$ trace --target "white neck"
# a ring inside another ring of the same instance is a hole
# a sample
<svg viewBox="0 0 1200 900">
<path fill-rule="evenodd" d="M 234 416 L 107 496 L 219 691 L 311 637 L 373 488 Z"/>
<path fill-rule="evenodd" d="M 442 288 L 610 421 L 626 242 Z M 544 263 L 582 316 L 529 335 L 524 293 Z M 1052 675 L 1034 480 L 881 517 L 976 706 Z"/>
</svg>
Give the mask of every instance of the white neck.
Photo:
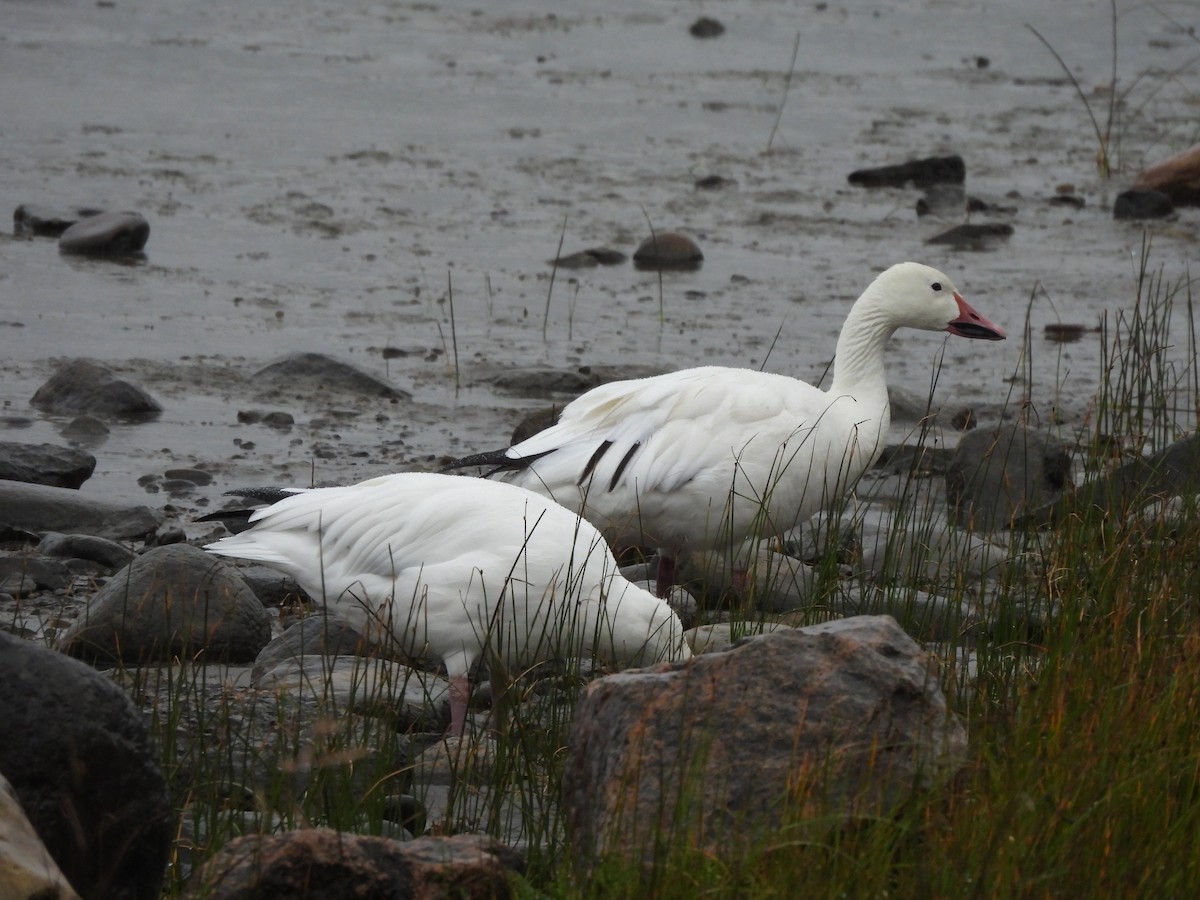
<svg viewBox="0 0 1200 900">
<path fill-rule="evenodd" d="M 897 327 L 869 292 L 859 299 L 851 309 L 841 331 L 834 358 L 834 374 L 830 393 L 836 396 L 848 394 L 866 400 L 872 394 L 882 393 L 886 398 L 886 382 L 884 368 L 884 348 Z"/>
</svg>

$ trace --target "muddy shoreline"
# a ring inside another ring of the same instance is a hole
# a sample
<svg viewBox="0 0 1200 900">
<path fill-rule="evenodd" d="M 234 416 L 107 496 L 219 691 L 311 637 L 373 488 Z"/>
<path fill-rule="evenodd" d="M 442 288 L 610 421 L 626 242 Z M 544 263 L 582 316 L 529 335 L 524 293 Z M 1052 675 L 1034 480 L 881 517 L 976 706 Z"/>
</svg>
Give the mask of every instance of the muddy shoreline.
<svg viewBox="0 0 1200 900">
<path fill-rule="evenodd" d="M 823 375 L 847 306 L 876 272 L 898 259 L 915 258 L 948 271 L 974 305 L 1010 330 L 1009 342 L 982 350 L 916 334 L 896 336 L 888 359 L 895 388 L 942 405 L 979 408 L 984 425 L 1005 406 L 1028 401 L 1042 425 L 1084 422 L 1102 363 L 1095 335 L 1068 345 L 1045 340 L 1045 326 L 1110 320 L 1133 303 L 1142 237 L 1151 234 L 1154 264 L 1176 279 L 1198 258 L 1196 210 L 1151 226 L 1112 220 L 1111 199 L 1143 166 L 1195 138 L 1187 78 L 1130 93 L 1112 180 L 1098 177 L 1094 137 L 1075 91 L 1024 24 L 1036 23 L 1102 106 L 1111 38 L 1103 3 L 1048 13 L 1031 0 L 996 11 L 978 3 L 929 0 L 902 11 L 856 1 L 794 9 L 754 0 L 722 5 L 723 36 L 699 41 L 687 33 L 697 10 L 671 3 L 556 4 L 303 4 L 277 16 L 222 1 L 198 11 L 123 2 L 90 6 L 9 4 L 0 69 L 5 85 L 0 201 L 138 209 L 152 224 L 145 262 L 130 266 L 60 255 L 53 241 L 0 236 L 0 439 L 60 443 L 66 419 L 33 411 L 28 399 L 64 358 L 93 357 L 140 381 L 166 408 L 155 422 L 119 425 L 93 447 L 98 470 L 81 490 L 106 501 L 173 504 L 181 521 L 213 505 L 230 486 L 345 482 L 500 445 L 523 414 L 561 396 L 528 397 L 496 389 L 488 377 L 498 368 L 760 366 L 815 381 Z M 846 182 L 851 170 L 951 152 L 966 159 L 968 192 L 1005 211 L 971 220 L 1010 222 L 1014 234 L 985 253 L 924 243 L 963 217 L 917 216 L 914 188 L 862 189 Z M 290 432 L 238 421 L 237 412 L 263 406 L 253 372 L 292 350 L 320 351 L 361 365 L 414 396 L 392 404 L 293 398 L 272 405 L 296 418 Z M 631 253 L 650 228 L 686 230 L 706 254 L 699 271 L 658 276 L 618 264 L 551 275 L 550 258 L 597 245 Z M 1195 52 L 1194 41 L 1149 9 L 1121 17 L 1119 86 L 1146 72 L 1179 70 Z M 171 498 L 138 482 L 181 465 L 210 470 L 213 483 Z M 1078 210 L 1049 202 L 1064 183 L 1085 202 Z M 695 186 L 713 174 L 727 180 L 717 191 Z M 933 436 L 952 447 L 956 432 Z"/>
</svg>

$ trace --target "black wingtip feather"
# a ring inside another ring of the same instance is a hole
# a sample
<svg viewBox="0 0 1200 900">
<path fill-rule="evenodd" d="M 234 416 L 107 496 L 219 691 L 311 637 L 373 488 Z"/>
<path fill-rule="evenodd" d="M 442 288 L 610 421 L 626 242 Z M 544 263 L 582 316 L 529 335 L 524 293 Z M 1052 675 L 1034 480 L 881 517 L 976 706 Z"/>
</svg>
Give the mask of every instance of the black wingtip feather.
<svg viewBox="0 0 1200 900">
<path fill-rule="evenodd" d="M 540 453 L 516 458 L 507 457 L 507 449 L 479 453 L 453 460 L 442 467 L 442 473 L 458 469 L 472 467 L 491 467 L 491 471 L 487 472 L 485 477 L 504 471 L 518 471 L 527 468 L 538 459 L 555 451 L 551 450 Z"/>
</svg>

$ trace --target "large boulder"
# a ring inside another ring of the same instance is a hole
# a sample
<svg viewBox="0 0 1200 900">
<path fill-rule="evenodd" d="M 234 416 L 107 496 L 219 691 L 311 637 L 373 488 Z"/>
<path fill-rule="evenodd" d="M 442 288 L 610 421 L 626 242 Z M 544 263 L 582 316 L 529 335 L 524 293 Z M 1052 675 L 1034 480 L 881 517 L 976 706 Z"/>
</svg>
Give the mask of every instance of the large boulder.
<svg viewBox="0 0 1200 900">
<path fill-rule="evenodd" d="M 968 432 L 961 438 L 946 475 L 947 495 L 953 522 L 960 527 L 981 531 L 992 531 L 1010 528 L 1014 523 L 1051 507 L 1073 486 L 1070 446 L 1046 433 L 1019 426 L 1005 426 L 994 430 L 980 429 Z"/>
<path fill-rule="evenodd" d="M 79 895 L 71 886 L 47 850 L 26 816 L 10 784 L 0 774 L 0 897 L 12 900 L 79 900 Z"/>
<path fill-rule="evenodd" d="M 148 900 L 159 897 L 174 829 L 166 782 L 143 718 L 123 690 L 94 669 L 37 644 L 0 632 L 0 718 L 5 734 L 0 743 L 0 770 L 11 784 L 27 816 L 56 863 L 81 897 L 111 900 Z"/>
<path fill-rule="evenodd" d="M 34 483 L 66 488 L 77 488 L 92 475 L 96 464 L 95 457 L 82 451 L 50 444 L 31 444 L 2 441 L 0 445 L 0 479 Z"/>
<path fill-rule="evenodd" d="M 327 829 L 307 829 L 272 835 L 247 835 L 228 842 L 192 877 L 186 897 L 210 900 L 253 900 L 257 898 L 303 897 L 307 900 L 340 900 L 351 897 L 376 898 L 453 898 L 497 900 L 511 896 L 510 870 L 523 868 L 519 854 L 485 836 L 468 834 L 445 837 L 424 837 L 408 842 L 379 837 L 341 833 Z"/>
<path fill-rule="evenodd" d="M 163 511 L 141 506 L 122 506 L 82 495 L 78 490 L 0 479 L 0 523 L 18 529 L 30 532 L 54 532 L 97 535 L 115 540 L 146 538 L 154 534 L 165 519 Z"/>
<path fill-rule="evenodd" d="M 59 638 L 59 650 L 95 663 L 132 665 L 183 658 L 208 662 L 251 663 L 271 638 L 270 615 L 230 565 L 189 544 L 174 544 L 152 549 L 115 574 L 89 603 L 85 611 Z"/>
<path fill-rule="evenodd" d="M 573 719 L 562 789 L 565 821 L 578 862 L 585 870 L 598 858 L 612 853 L 650 866 L 664 847 L 683 845 L 725 857 L 742 842 L 760 840 L 767 832 L 814 817 L 827 824 L 857 816 L 884 816 L 917 789 L 958 768 L 966 755 L 966 731 L 957 716 L 948 710 L 929 657 L 889 616 L 852 618 L 800 629 L 784 628 L 748 639 L 728 652 L 700 655 L 687 662 L 622 673 L 594 681 L 586 688 Z"/>
</svg>

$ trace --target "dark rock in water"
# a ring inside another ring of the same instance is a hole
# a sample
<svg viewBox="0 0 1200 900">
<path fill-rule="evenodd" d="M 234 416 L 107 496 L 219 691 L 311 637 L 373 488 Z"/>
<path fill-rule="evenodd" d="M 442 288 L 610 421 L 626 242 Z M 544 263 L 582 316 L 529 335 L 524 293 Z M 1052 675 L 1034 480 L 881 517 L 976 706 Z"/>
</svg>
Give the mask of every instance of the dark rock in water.
<svg viewBox="0 0 1200 900">
<path fill-rule="evenodd" d="M 1200 205 L 1200 144 L 1197 144 L 1147 168 L 1139 175 L 1134 185 L 1135 189 L 1158 191 L 1167 196 L 1177 206 Z"/>
<path fill-rule="evenodd" d="M 710 175 L 701 178 L 695 181 L 694 187 L 699 190 L 718 190 L 737 185 L 734 180 L 717 175 Z"/>
<path fill-rule="evenodd" d="M 900 803 L 961 766 L 967 752 L 967 733 L 938 686 L 933 659 L 888 616 L 861 616 L 800 629 L 785 628 L 744 640 L 731 650 L 602 678 L 588 684 L 574 714 L 562 784 L 563 815 L 576 862 L 585 873 L 596 860 L 614 854 L 646 867 L 662 861 L 655 853 L 683 846 L 723 857 L 734 842 L 752 843 L 768 829 L 820 816 L 809 836 L 821 839 L 855 816 L 886 816 Z"/>
<path fill-rule="evenodd" d="M 67 488 L 77 488 L 92 475 L 96 464 L 95 458 L 87 453 L 50 444 L 27 444 L 12 442 L 0 442 L 0 479 L 25 482 Z"/>
<path fill-rule="evenodd" d="M 1072 193 L 1065 193 L 1063 194 L 1057 194 L 1047 200 L 1048 204 L 1056 206 L 1066 206 L 1075 209 L 1083 209 L 1086 205 L 1086 198 Z"/>
<path fill-rule="evenodd" d="M 704 258 L 699 246 L 690 237 L 678 232 L 666 232 L 653 235 L 641 243 L 633 255 L 633 259 L 636 267 L 645 270 L 694 270 L 699 268 Z"/>
<path fill-rule="evenodd" d="M 51 533 L 45 534 L 37 547 L 37 552 L 43 556 L 70 559 L 80 559 L 95 562 L 107 569 L 114 571 L 128 565 L 137 555 L 127 547 L 115 541 L 93 535 Z"/>
<path fill-rule="evenodd" d="M 629 258 L 622 252 L 603 247 L 596 247 L 587 249 L 551 260 L 550 264 L 562 269 L 572 269 L 593 268 L 600 265 L 610 266 L 622 263 Z"/>
<path fill-rule="evenodd" d="M 143 717 L 120 687 L 90 667 L 33 643 L 0 633 L 0 716 L 7 737 L 0 743 L 0 767 L 50 854 L 82 897 L 121 900 L 151 900 L 160 896 L 174 830 L 172 808 L 165 781 Z"/>
<path fill-rule="evenodd" d="M 324 900 L 347 897 L 396 898 L 454 897 L 463 900 L 501 900 L 515 895 L 509 881 L 513 871 L 524 872 L 524 860 L 518 852 L 485 835 L 425 836 L 404 842 L 384 837 L 352 834 L 324 828 L 308 828 L 271 835 L 249 834 L 229 841 L 199 868 L 192 880 L 197 895 L 212 900 L 245 900 L 260 897 L 300 897 Z"/>
<path fill-rule="evenodd" d="M 708 17 L 700 17 L 689 27 L 689 33 L 694 37 L 700 39 L 709 39 L 718 37 L 725 32 L 725 26 L 718 20 Z"/>
<path fill-rule="evenodd" d="M 1118 195 L 1114 203 L 1113 215 L 1116 220 L 1135 220 L 1165 218 L 1175 214 L 1174 205 L 1170 197 L 1157 190 L 1138 189 L 1125 191 Z"/>
<path fill-rule="evenodd" d="M 57 647 L 65 653 L 102 665 L 168 662 L 177 657 L 215 662 L 250 663 L 271 638 L 270 616 L 232 566 L 189 544 L 173 544 L 148 551 L 112 577 L 90 601 L 86 611 L 60 636 Z"/>
<path fill-rule="evenodd" d="M 140 253 L 149 238 L 150 226 L 144 217 L 135 212 L 109 212 L 81 219 L 63 232 L 59 239 L 59 249 L 61 253 L 89 255 L 122 255 Z"/>
<path fill-rule="evenodd" d="M 1051 323 L 1044 326 L 1044 335 L 1047 340 L 1058 343 L 1069 343 L 1079 341 L 1086 333 L 1099 333 L 1099 326 L 1088 326 L 1076 323 Z"/>
<path fill-rule="evenodd" d="M 286 393 L 319 391 L 324 393 L 337 392 L 396 400 L 411 400 L 411 394 L 389 384 L 373 374 L 355 365 L 341 361 L 320 353 L 303 352 L 290 355 L 255 372 L 255 379 L 267 386 Z"/>
<path fill-rule="evenodd" d="M 30 403 L 45 412 L 60 414 L 83 414 L 138 421 L 156 417 L 162 410 L 162 406 L 141 386 L 118 377 L 107 367 L 81 358 L 66 364 L 36 391 Z"/>
<path fill-rule="evenodd" d="M 164 474 L 167 479 L 181 480 L 197 486 L 210 485 L 213 481 L 213 477 L 209 472 L 198 469 L 169 469 Z"/>
<path fill-rule="evenodd" d="M 74 442 L 88 444 L 98 444 L 108 437 L 110 429 L 103 421 L 91 415 L 84 414 L 77 417 L 61 429 L 60 434 L 64 437 Z"/>
<path fill-rule="evenodd" d="M 101 501 L 82 495 L 76 490 L 4 480 L 0 480 L 0 518 L 6 526 L 30 531 L 93 534 L 117 540 L 128 539 L 144 539 L 152 536 L 165 519 L 164 512 L 141 506 L 127 507 Z"/>
<path fill-rule="evenodd" d="M 960 440 L 946 475 L 947 495 L 952 520 L 959 526 L 981 531 L 1008 529 L 1037 511 L 1051 507 L 1073 486 L 1071 447 L 1045 433 L 1016 426 L 1006 426 L 995 430 L 977 430 L 966 433 Z"/>
<path fill-rule="evenodd" d="M 82 219 L 102 214 L 104 210 L 93 208 L 78 208 L 70 210 L 61 210 L 35 204 L 20 204 L 13 213 L 14 234 L 53 237 L 58 237 L 71 226 Z"/>
<path fill-rule="evenodd" d="M 849 182 L 854 185 L 871 188 L 878 187 L 902 187 L 910 183 L 919 189 L 942 183 L 961 184 L 965 182 L 965 164 L 961 156 L 953 155 L 945 157 L 934 157 L 908 161 L 903 164 L 856 170 L 848 176 Z"/>
<path fill-rule="evenodd" d="M 984 251 L 992 248 L 996 242 L 1007 239 L 1014 233 L 1013 225 L 1006 223 L 970 223 L 959 225 L 926 240 L 926 244 L 947 244 L 958 250 Z"/>
</svg>

